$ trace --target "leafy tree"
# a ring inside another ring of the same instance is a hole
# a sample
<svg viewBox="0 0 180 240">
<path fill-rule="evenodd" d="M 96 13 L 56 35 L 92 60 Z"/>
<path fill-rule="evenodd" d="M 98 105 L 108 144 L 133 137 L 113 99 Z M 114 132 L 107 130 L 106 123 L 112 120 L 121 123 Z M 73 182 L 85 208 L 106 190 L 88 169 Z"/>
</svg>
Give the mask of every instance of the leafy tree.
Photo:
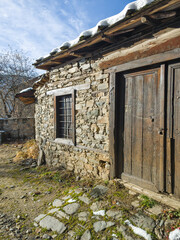
<svg viewBox="0 0 180 240">
<path fill-rule="evenodd" d="M 9 48 L 9 49 L 4 51 L 0 53 L 0 117 L 5 118 L 14 117 L 18 117 L 16 111 L 16 106 L 18 102 L 16 98 L 15 99 L 15 95 L 20 89 L 25 88 L 28 86 L 28 81 L 32 78 L 36 76 L 37 74 L 35 71 L 30 58 L 21 50 L 15 50 L 10 47 Z"/>
</svg>

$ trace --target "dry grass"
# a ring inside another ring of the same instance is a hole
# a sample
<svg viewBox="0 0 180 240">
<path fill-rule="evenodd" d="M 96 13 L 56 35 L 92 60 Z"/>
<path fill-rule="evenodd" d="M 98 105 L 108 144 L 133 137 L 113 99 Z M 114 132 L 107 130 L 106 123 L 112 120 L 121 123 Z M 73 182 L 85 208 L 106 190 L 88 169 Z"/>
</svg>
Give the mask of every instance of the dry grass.
<svg viewBox="0 0 180 240">
<path fill-rule="evenodd" d="M 33 158 L 31 159 L 36 159 L 38 158 L 39 150 L 38 146 L 35 140 L 29 140 L 31 141 L 27 141 L 24 145 L 21 151 L 19 151 L 13 159 L 13 162 L 18 162 L 23 160 Z"/>
</svg>

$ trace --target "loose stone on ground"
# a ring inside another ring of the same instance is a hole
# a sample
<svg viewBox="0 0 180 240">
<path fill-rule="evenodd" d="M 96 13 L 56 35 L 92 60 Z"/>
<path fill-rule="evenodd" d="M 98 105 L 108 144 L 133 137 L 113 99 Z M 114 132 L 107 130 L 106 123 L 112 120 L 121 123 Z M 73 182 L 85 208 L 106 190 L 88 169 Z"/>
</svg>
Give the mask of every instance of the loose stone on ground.
<svg viewBox="0 0 180 240">
<path fill-rule="evenodd" d="M 146 229 L 150 231 L 151 233 L 155 227 L 155 221 L 153 219 L 149 217 L 144 214 L 136 213 L 138 214 L 136 214 L 129 219 L 135 224 L 135 225 L 144 229 Z"/>
<path fill-rule="evenodd" d="M 108 190 L 108 188 L 102 185 L 97 185 L 91 192 L 90 194 L 93 198 L 97 198 L 105 194 Z"/>
<path fill-rule="evenodd" d="M 91 234 L 89 230 L 86 230 L 83 235 L 82 234 L 81 240 L 90 240 L 91 238 Z"/>
<path fill-rule="evenodd" d="M 46 216 L 46 217 L 42 219 L 39 223 L 42 228 L 47 228 L 45 229 L 55 231 L 60 234 L 64 232 L 66 229 L 65 225 L 61 222 L 55 218 L 50 216 Z"/>
<path fill-rule="evenodd" d="M 58 212 L 57 210 L 55 214 L 58 218 L 63 219 L 61 218 L 69 219 L 69 216 L 65 213 L 63 211 L 59 210 Z"/>
<path fill-rule="evenodd" d="M 41 214 L 33 220 L 38 223 L 39 223 L 41 219 L 42 220 L 46 215 L 47 214 Z"/>
<path fill-rule="evenodd" d="M 82 212 L 78 214 L 78 217 L 79 221 L 87 221 L 89 214 L 89 212 Z"/>
<path fill-rule="evenodd" d="M 62 200 L 56 199 L 55 199 L 52 205 L 54 206 L 52 207 L 61 207 L 62 206 L 64 202 Z"/>
<path fill-rule="evenodd" d="M 101 221 L 97 221 L 99 222 L 95 222 L 93 225 L 95 232 L 98 232 L 103 230 L 116 224 L 113 222 L 108 221 L 110 222 Z"/>
<path fill-rule="evenodd" d="M 162 206 L 158 205 L 153 206 L 152 208 L 148 208 L 147 211 L 152 214 L 157 215 L 161 214 L 163 210 Z"/>
<path fill-rule="evenodd" d="M 71 203 L 73 204 L 69 204 L 64 207 L 63 206 L 63 210 L 68 214 L 71 215 L 75 213 L 76 211 L 77 213 L 78 208 L 79 210 L 80 204 L 76 203 Z"/>
<path fill-rule="evenodd" d="M 113 210 L 108 210 L 106 213 L 107 216 L 115 219 L 119 219 L 122 218 L 123 214 L 121 211 Z"/>
<path fill-rule="evenodd" d="M 80 196 L 79 199 L 80 200 L 85 203 L 89 205 L 90 203 L 90 199 L 85 195 L 87 194 L 83 194 L 83 196 Z"/>
</svg>

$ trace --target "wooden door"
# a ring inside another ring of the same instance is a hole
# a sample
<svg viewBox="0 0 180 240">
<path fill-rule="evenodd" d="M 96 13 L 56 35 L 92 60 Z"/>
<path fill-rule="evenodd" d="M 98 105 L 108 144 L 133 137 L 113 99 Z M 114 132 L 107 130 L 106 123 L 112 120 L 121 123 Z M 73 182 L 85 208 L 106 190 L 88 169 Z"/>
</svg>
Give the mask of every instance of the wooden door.
<svg viewBox="0 0 180 240">
<path fill-rule="evenodd" d="M 164 187 L 164 114 L 164 65 L 160 68 L 158 68 L 124 75 L 125 81 L 125 102 L 124 125 L 124 164 L 122 178 L 145 188 L 148 188 L 154 191 L 163 191 Z"/>
<path fill-rule="evenodd" d="M 167 191 L 174 194 L 178 197 L 180 198 L 180 173 L 179 175 L 180 167 L 180 63 L 176 64 L 174 64 L 169 66 L 168 71 L 168 115 L 167 113 L 168 118 L 167 131 L 168 129 L 167 136 L 167 166 L 166 179 Z"/>
</svg>

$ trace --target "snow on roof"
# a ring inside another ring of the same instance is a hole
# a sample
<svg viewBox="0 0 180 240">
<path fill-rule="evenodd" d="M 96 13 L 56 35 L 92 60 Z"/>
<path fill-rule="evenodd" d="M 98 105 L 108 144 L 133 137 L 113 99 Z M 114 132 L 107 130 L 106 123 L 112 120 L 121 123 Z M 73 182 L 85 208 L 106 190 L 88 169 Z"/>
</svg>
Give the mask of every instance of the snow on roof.
<svg viewBox="0 0 180 240">
<path fill-rule="evenodd" d="M 19 92 L 22 93 L 27 92 L 34 89 L 31 87 L 28 88 L 24 89 Z"/>
<path fill-rule="evenodd" d="M 61 52 L 61 48 L 62 50 L 73 47 L 75 45 L 80 41 L 81 37 L 92 37 L 96 34 L 98 33 L 99 28 L 104 27 L 109 27 L 116 23 L 125 18 L 128 11 L 131 10 L 139 10 L 145 6 L 151 3 L 156 0 L 137 0 L 135 1 L 130 3 L 126 5 L 124 9 L 119 13 L 115 15 L 108 18 L 102 20 L 98 22 L 96 26 L 90 29 L 83 31 L 76 39 L 69 41 L 64 42 L 61 46 L 54 49 L 47 55 L 36 60 L 36 62 L 41 61 L 46 58 L 47 58 L 56 53 Z"/>
<path fill-rule="evenodd" d="M 36 81 L 35 81 L 33 85 L 35 85 L 35 84 L 40 82 L 42 79 L 43 75 Z"/>
</svg>

